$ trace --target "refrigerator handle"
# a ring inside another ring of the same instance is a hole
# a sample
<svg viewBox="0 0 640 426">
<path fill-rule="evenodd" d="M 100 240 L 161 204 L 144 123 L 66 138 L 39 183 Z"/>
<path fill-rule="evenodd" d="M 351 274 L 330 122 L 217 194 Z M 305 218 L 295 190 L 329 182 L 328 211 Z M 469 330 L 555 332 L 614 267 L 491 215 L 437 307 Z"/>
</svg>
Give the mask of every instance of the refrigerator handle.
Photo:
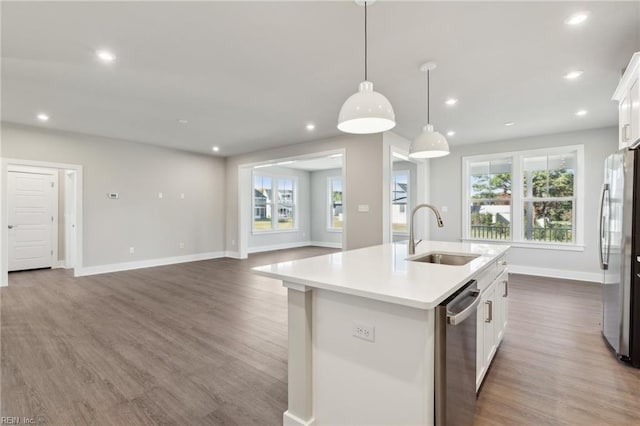
<svg viewBox="0 0 640 426">
<path fill-rule="evenodd" d="M 598 247 L 599 251 L 599 260 L 601 269 L 605 270 L 608 269 L 608 264 L 605 260 L 603 254 L 603 240 L 605 236 L 604 221 L 604 205 L 606 193 L 609 191 L 609 184 L 605 183 L 602 188 L 601 195 L 599 214 L 600 214 L 599 229 Z"/>
</svg>

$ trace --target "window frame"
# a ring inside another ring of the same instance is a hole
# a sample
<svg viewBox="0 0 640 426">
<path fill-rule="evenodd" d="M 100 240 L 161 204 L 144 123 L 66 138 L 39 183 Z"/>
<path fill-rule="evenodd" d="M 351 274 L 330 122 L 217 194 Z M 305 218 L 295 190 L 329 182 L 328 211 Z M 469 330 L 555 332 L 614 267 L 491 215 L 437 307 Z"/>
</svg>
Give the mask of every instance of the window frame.
<svg viewBox="0 0 640 426">
<path fill-rule="evenodd" d="M 503 243 L 518 247 L 584 251 L 584 179 L 585 175 L 584 162 L 584 145 L 568 145 L 566 146 L 507 152 L 499 152 L 490 154 L 467 156 L 461 157 L 462 165 L 462 241 Z M 524 196 L 523 185 L 524 158 L 529 157 L 568 154 L 573 152 L 576 154 L 576 166 L 574 178 L 574 192 L 573 197 L 548 197 L 536 199 L 534 201 L 543 201 L 549 199 L 560 202 L 564 198 L 570 198 L 566 201 L 573 201 L 573 242 L 532 241 L 524 239 L 523 229 L 524 225 L 520 212 L 529 198 Z M 502 240 L 498 239 L 474 238 L 470 237 L 470 211 L 469 206 L 471 201 L 469 184 L 470 178 L 470 166 L 471 162 L 497 160 L 499 159 L 511 159 L 512 169 L 511 202 L 510 207 L 511 213 L 510 234 L 511 238 Z"/>
<path fill-rule="evenodd" d="M 281 233 L 298 232 L 298 211 L 297 207 L 298 193 L 298 176 L 275 173 L 261 172 L 257 172 L 253 170 L 251 180 L 251 209 L 252 213 L 251 222 L 251 233 L 257 235 Z M 255 197 L 255 181 L 256 177 L 266 177 L 270 178 L 272 182 L 271 191 L 271 205 L 272 207 L 271 228 L 263 230 L 257 230 L 255 227 L 255 214 L 256 210 Z M 293 224 L 292 228 L 286 229 L 278 229 L 279 205 L 280 203 L 277 196 L 279 186 L 277 182 L 281 179 L 287 179 L 292 180 L 292 214 Z"/>
<path fill-rule="evenodd" d="M 333 188 L 332 184 L 334 180 L 341 180 L 343 203 L 342 205 L 343 209 L 343 219 L 344 217 L 344 180 L 342 175 L 327 176 L 326 195 L 327 215 L 326 228 L 327 232 L 343 233 L 344 224 L 344 218 L 343 221 L 343 227 L 339 228 L 332 227 L 333 221 L 333 217 L 331 209 Z"/>
</svg>

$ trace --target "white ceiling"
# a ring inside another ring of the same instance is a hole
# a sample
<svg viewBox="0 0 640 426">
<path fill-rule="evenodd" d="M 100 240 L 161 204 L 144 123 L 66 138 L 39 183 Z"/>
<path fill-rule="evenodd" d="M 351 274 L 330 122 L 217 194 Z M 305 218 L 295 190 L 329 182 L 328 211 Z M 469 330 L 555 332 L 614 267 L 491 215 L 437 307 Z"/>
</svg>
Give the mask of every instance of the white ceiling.
<svg viewBox="0 0 640 426">
<path fill-rule="evenodd" d="M 107 136 L 208 153 L 217 144 L 223 156 L 334 136 L 339 108 L 363 78 L 363 9 L 350 1 L 332 2 L 2 2 L 2 120 Z M 432 122 L 439 131 L 456 130 L 451 145 L 616 125 L 616 106 L 610 99 L 622 69 L 634 50 L 640 50 L 640 4 L 636 2 L 404 2 L 380 0 L 369 9 L 369 76 L 376 89 L 390 98 L 397 116 L 397 133 L 411 140 L 424 124 L 424 77 L 417 67 L 427 60 L 435 60 L 439 66 L 432 74 Z M 585 8 L 591 11 L 591 18 L 581 27 L 571 28 L 562 23 L 569 14 Z M 94 50 L 109 47 L 117 56 L 117 62 L 107 67 L 95 60 Z M 585 70 L 578 81 L 568 82 L 561 77 L 574 68 Z M 44 110 L 52 117 L 47 124 L 36 123 L 35 115 Z M 449 95 L 460 99 L 458 105 L 446 108 L 443 102 Z M 590 112 L 583 118 L 573 116 L 582 107 Z M 308 121 L 317 124 L 313 133 L 304 130 Z M 190 120 L 186 126 L 176 123 L 179 118 Z M 512 120 L 516 126 L 502 126 Z"/>
</svg>

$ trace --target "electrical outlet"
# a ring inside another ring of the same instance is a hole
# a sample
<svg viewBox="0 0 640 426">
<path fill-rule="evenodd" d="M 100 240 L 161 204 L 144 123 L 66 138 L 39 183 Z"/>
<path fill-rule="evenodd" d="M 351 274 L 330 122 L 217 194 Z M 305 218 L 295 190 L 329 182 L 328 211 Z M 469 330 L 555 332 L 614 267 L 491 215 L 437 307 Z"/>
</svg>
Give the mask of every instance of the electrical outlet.
<svg viewBox="0 0 640 426">
<path fill-rule="evenodd" d="M 132 254 L 134 254 L 135 250 L 135 249 L 134 247 L 130 247 L 129 249 L 129 253 Z"/>
<path fill-rule="evenodd" d="M 442 209 L 441 209 L 443 213 L 449 212 L 448 211 L 448 207 L 446 206 L 442 206 Z"/>
<path fill-rule="evenodd" d="M 375 341 L 375 328 L 373 325 L 361 323 L 361 322 L 354 321 L 352 325 L 352 335 L 361 339 L 373 342 Z"/>
<path fill-rule="evenodd" d="M 231 240 L 231 243 L 234 247 L 235 245 L 235 240 Z"/>
<path fill-rule="evenodd" d="M 158 198 L 161 199 L 163 198 L 163 193 L 161 192 L 158 193 Z"/>
<path fill-rule="evenodd" d="M 180 199 L 185 199 L 185 194 L 183 193 L 180 194 Z"/>
<path fill-rule="evenodd" d="M 179 244 L 179 248 L 182 249 L 184 249 L 185 245 L 183 242 L 180 242 Z"/>
</svg>

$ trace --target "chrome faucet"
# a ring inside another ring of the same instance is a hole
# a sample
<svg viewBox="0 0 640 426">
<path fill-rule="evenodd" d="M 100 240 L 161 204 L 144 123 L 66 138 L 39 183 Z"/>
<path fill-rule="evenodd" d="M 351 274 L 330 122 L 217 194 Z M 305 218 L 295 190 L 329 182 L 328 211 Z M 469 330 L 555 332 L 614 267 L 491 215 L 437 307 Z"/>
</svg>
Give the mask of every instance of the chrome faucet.
<svg viewBox="0 0 640 426">
<path fill-rule="evenodd" d="M 440 213 L 436 207 L 429 204 L 424 203 L 418 205 L 412 209 L 411 214 L 410 220 L 409 241 L 408 247 L 409 253 L 407 254 L 411 255 L 415 254 L 415 247 L 423 240 L 419 240 L 416 244 L 414 237 L 414 225 L 415 215 L 418 210 L 425 207 L 431 209 L 434 213 L 436 217 L 438 227 L 443 227 L 444 225 Z"/>
</svg>

